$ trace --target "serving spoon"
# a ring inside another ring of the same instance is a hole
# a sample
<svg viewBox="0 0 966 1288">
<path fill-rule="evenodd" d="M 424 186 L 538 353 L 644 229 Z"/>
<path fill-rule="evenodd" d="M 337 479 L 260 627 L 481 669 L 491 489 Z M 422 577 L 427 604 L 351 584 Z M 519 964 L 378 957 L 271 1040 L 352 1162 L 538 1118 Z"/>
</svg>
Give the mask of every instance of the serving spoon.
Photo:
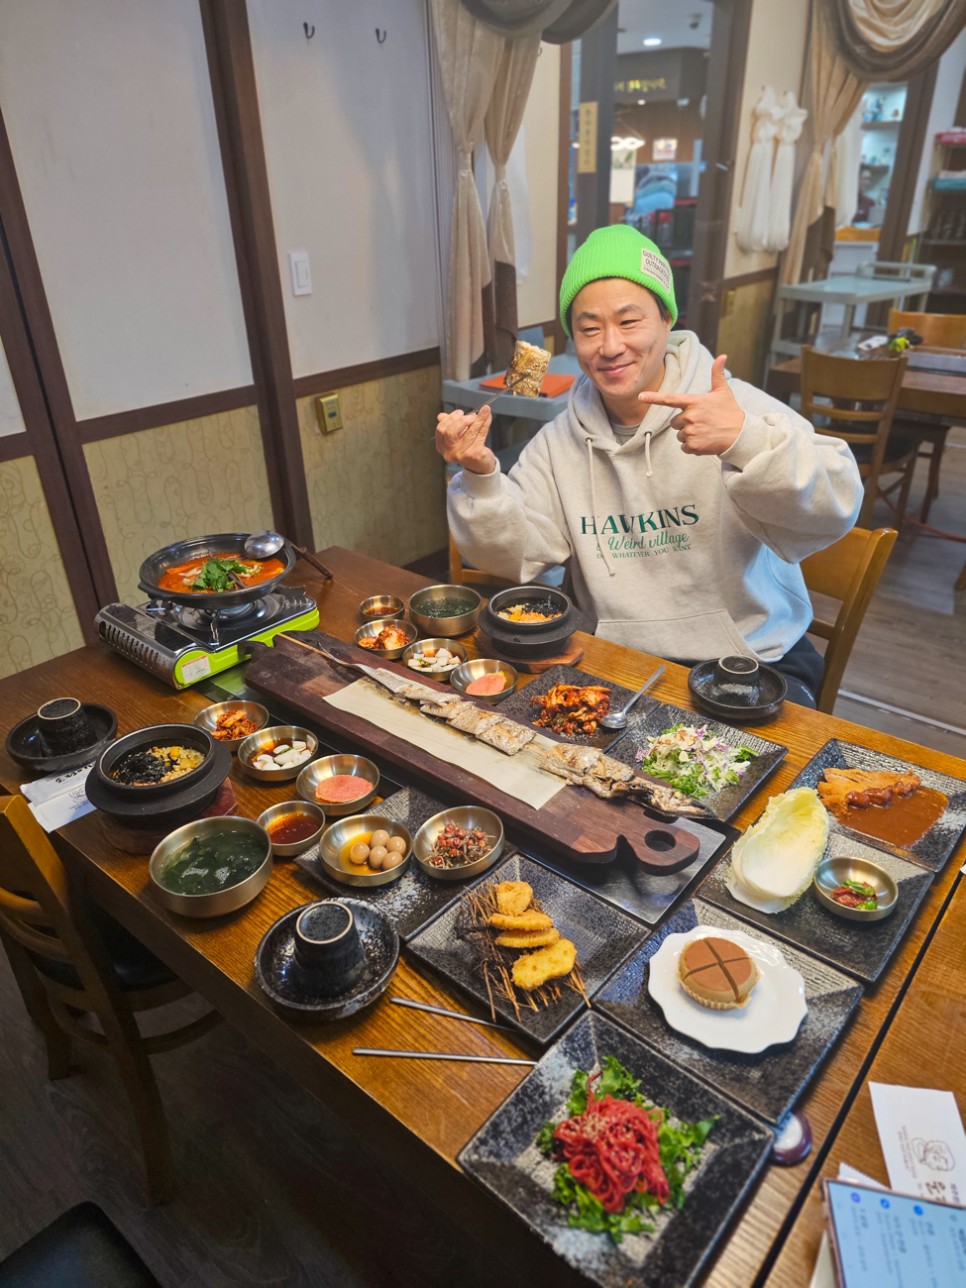
<svg viewBox="0 0 966 1288">
<path fill-rule="evenodd" d="M 266 531 L 249 535 L 242 544 L 246 555 L 261 560 L 272 557 L 280 551 L 286 543 L 286 538 L 277 532 Z M 298 555 L 321 573 L 326 580 L 333 580 L 333 573 L 311 553 L 292 542 L 288 542 Z"/>
<path fill-rule="evenodd" d="M 601 726 L 610 730 L 620 730 L 625 728 L 628 722 L 628 714 L 643 694 L 654 685 L 666 670 L 666 666 L 662 664 L 655 671 L 618 711 L 605 714 L 600 721 Z"/>
</svg>

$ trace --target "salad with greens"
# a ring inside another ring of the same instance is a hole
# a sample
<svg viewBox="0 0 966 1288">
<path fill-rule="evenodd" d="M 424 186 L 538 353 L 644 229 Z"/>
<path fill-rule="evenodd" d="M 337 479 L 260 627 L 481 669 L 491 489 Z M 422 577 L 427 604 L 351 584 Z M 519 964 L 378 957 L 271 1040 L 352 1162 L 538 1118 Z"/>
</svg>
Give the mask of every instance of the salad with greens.
<svg viewBox="0 0 966 1288">
<path fill-rule="evenodd" d="M 695 1123 L 672 1121 L 668 1111 L 653 1104 L 641 1093 L 640 1082 L 614 1056 L 605 1056 L 597 1073 L 575 1070 L 566 1107 L 569 1119 L 544 1124 L 535 1142 L 542 1153 L 557 1162 L 552 1198 L 567 1208 L 569 1226 L 609 1235 L 618 1244 L 625 1234 L 652 1232 L 655 1227 L 648 1214 L 662 1208 L 677 1210 L 684 1206 L 684 1179 L 698 1164 L 703 1146 L 716 1121 L 714 1117 Z"/>
<path fill-rule="evenodd" d="M 756 754 L 746 747 L 736 747 L 711 732 L 705 727 L 678 723 L 658 735 L 646 737 L 646 745 L 637 749 L 635 757 L 640 768 L 649 775 L 662 780 L 688 795 L 699 798 L 739 781 Z"/>
</svg>

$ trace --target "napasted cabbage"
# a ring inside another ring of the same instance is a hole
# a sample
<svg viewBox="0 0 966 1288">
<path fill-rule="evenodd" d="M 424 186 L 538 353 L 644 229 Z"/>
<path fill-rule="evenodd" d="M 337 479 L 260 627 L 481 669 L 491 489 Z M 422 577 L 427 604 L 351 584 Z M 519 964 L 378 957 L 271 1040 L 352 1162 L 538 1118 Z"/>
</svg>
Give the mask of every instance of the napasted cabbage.
<svg viewBox="0 0 966 1288">
<path fill-rule="evenodd" d="M 733 897 L 742 903 L 766 913 L 782 911 L 796 901 L 809 886 L 818 863 L 825 853 L 829 831 L 829 816 L 814 788 L 801 787 L 781 794 L 770 800 L 762 816 L 734 845 L 726 884 Z"/>
</svg>

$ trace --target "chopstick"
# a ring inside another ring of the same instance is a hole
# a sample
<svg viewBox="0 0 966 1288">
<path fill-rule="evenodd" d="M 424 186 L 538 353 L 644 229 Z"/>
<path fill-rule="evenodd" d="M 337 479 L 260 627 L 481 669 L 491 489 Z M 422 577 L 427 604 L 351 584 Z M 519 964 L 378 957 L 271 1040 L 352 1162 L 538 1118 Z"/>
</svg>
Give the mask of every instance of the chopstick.
<svg viewBox="0 0 966 1288">
<path fill-rule="evenodd" d="M 523 379 L 522 375 L 518 375 L 513 381 L 506 381 L 503 387 L 499 389 L 481 405 L 477 408 L 473 409 L 474 419 L 484 409 L 489 406 L 500 397 L 512 391 Z"/>
<path fill-rule="evenodd" d="M 353 1054 L 357 1056 L 392 1057 L 427 1060 L 443 1060 L 461 1062 L 486 1063 L 535 1067 L 536 1061 L 519 1058 L 500 1056 L 472 1055 L 452 1053 L 372 1048 L 353 1048 Z"/>
<path fill-rule="evenodd" d="M 467 1014 L 393 995 L 389 1000 L 394 1004 L 422 1011 L 440 1016 L 452 1018 L 478 1025 L 508 1032 L 512 1031 L 508 1026 L 493 1021 L 475 1017 Z"/>
</svg>

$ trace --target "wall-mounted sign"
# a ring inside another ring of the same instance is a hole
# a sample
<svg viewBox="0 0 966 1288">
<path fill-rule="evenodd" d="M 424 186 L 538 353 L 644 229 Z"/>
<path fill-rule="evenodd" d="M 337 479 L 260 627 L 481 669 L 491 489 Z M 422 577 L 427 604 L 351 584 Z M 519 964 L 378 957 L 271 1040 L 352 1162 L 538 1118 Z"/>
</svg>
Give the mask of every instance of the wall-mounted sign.
<svg viewBox="0 0 966 1288">
<path fill-rule="evenodd" d="M 704 50 L 689 48 L 672 49 L 617 55 L 614 91 L 616 104 L 632 105 L 644 100 L 649 103 L 675 101 L 682 98 L 699 99 L 704 92 L 707 64 Z"/>
<path fill-rule="evenodd" d="M 598 102 L 580 102 L 578 117 L 578 143 L 577 172 L 584 174 L 597 173 Z"/>
<path fill-rule="evenodd" d="M 675 160 L 678 142 L 677 138 L 656 138 L 653 144 L 653 162 L 663 162 Z"/>
</svg>

